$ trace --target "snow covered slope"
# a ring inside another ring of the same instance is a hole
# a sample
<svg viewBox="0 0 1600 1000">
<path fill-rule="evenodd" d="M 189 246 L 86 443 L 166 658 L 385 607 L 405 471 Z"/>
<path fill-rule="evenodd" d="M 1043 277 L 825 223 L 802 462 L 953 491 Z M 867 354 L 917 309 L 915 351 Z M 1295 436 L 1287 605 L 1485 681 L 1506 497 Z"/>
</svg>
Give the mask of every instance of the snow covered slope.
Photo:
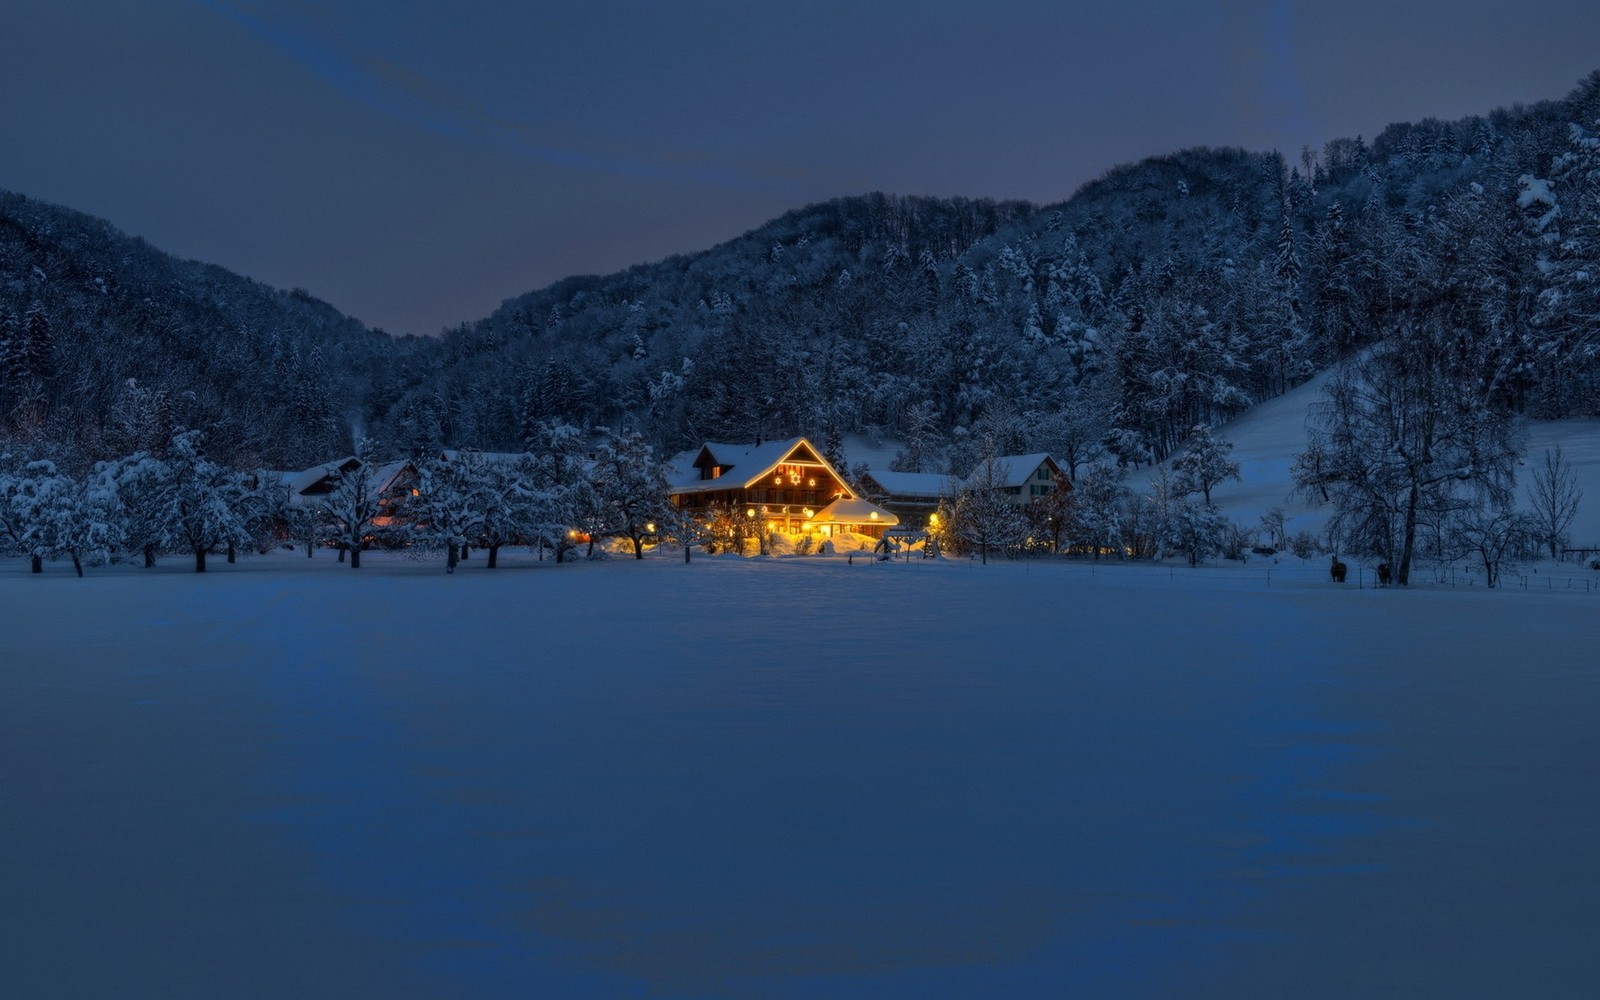
<svg viewBox="0 0 1600 1000">
<path fill-rule="evenodd" d="M 1221 436 L 1234 443 L 1233 458 L 1241 464 L 1241 481 L 1224 483 L 1213 491 L 1217 504 L 1235 521 L 1248 525 L 1256 523 L 1263 512 L 1280 505 L 1289 514 L 1288 531 L 1310 530 L 1318 533 L 1325 525 L 1330 512 L 1326 506 L 1314 506 L 1290 496 L 1293 486 L 1290 470 L 1294 457 L 1306 447 L 1306 421 L 1312 406 L 1320 401 L 1328 377 L 1326 373 L 1280 397 L 1261 404 L 1220 428 Z M 1519 497 L 1524 507 L 1533 469 L 1542 461 L 1544 450 L 1559 445 L 1577 477 L 1584 497 L 1571 532 L 1573 545 L 1600 545 L 1600 419 L 1573 419 L 1557 421 L 1530 421 L 1524 426 L 1527 445 L 1518 480 Z"/>
</svg>

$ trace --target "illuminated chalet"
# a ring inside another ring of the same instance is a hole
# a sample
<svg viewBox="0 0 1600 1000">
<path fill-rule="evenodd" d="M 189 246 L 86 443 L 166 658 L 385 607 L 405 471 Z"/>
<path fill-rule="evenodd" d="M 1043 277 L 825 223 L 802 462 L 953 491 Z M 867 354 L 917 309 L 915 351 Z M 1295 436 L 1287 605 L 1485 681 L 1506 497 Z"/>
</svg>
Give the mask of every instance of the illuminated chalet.
<svg viewBox="0 0 1600 1000">
<path fill-rule="evenodd" d="M 899 522 L 897 516 L 861 498 L 805 437 L 752 445 L 707 443 L 698 450 L 686 474 L 671 486 L 670 497 L 676 506 L 704 519 L 716 508 L 727 508 L 764 521 L 768 530 L 792 534 L 853 532 L 875 536 Z"/>
</svg>

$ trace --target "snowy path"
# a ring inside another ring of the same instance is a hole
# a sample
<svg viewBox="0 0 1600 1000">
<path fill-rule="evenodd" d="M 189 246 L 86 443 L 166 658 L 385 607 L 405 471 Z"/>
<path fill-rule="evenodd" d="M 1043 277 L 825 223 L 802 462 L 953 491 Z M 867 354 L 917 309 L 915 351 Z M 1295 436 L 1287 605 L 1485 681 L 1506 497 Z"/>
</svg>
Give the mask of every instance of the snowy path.
<svg viewBox="0 0 1600 1000">
<path fill-rule="evenodd" d="M 1599 594 L 1333 589 L 1316 566 L 1189 571 L 1146 567 L 707 560 L 461 571 L 379 559 L 361 572 L 275 557 L 209 574 L 0 575 L 7 655 L 0 680 L 0 995 L 24 997 L 1021 996 L 1577 995 L 1600 975 L 1600 861 L 1593 850 L 1600 765 Z"/>
</svg>

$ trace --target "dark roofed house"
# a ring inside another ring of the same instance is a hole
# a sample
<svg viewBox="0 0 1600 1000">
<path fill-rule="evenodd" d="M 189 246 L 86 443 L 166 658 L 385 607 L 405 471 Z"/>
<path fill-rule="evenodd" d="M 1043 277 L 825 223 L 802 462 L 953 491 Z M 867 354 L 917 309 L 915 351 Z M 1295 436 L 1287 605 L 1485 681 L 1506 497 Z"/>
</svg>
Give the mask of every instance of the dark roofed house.
<svg viewBox="0 0 1600 1000">
<path fill-rule="evenodd" d="M 866 494 L 898 517 L 902 525 L 921 529 L 927 527 L 942 498 L 953 495 L 960 486 L 959 480 L 949 476 L 936 474 L 869 470 L 865 475 L 861 484 Z"/>
</svg>

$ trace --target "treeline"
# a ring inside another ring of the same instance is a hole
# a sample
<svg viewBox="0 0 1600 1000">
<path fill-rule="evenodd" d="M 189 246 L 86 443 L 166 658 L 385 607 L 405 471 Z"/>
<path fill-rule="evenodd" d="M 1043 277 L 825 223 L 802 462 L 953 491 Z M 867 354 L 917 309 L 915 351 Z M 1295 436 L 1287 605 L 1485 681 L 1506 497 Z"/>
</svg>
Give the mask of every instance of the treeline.
<svg viewBox="0 0 1600 1000">
<path fill-rule="evenodd" d="M 177 427 L 207 427 L 211 450 L 235 464 L 296 467 L 345 451 L 365 432 L 424 455 L 442 447 L 516 450 L 541 423 L 635 428 L 663 455 L 701 441 L 809 434 L 830 447 L 852 432 L 904 442 L 899 469 L 939 472 L 970 468 L 980 441 L 995 439 L 1002 452 L 1050 451 L 1077 472 L 1100 460 L 1138 466 L 1168 457 L 1195 425 L 1216 423 L 1392 336 L 1421 312 L 1446 308 L 1461 338 L 1490 339 L 1508 376 L 1497 381 L 1495 405 L 1537 418 L 1592 413 L 1600 406 L 1596 332 L 1597 207 L 1592 172 L 1600 99 L 1600 72 L 1566 98 L 1449 122 L 1426 120 L 1290 156 L 1199 148 L 1115 169 L 1059 205 L 869 195 L 802 208 L 719 247 L 606 276 L 573 278 L 507 302 L 490 317 L 431 338 L 388 338 L 299 293 L 279 292 L 208 266 L 176 261 L 89 218 L 10 195 L 0 196 L 0 430 L 11 451 L 85 471 L 97 460 L 157 446 Z"/>
<path fill-rule="evenodd" d="M 512 301 L 484 321 L 448 332 L 441 363 L 380 416 L 396 439 L 515 441 L 525 420 L 550 417 L 641 426 L 664 451 L 702 441 L 806 433 L 825 441 L 853 431 L 906 442 L 901 468 L 940 472 L 970 465 L 973 441 L 997 435 L 1003 449 L 1141 464 L 1165 458 L 1195 424 L 1219 422 L 1392 335 L 1406 310 L 1429 307 L 1419 296 L 1472 287 L 1477 310 L 1462 336 L 1509 333 L 1504 405 L 1534 417 L 1596 412 L 1594 332 L 1595 203 L 1592 188 L 1571 162 L 1590 155 L 1600 111 L 1600 73 L 1565 99 L 1463 119 L 1391 126 L 1371 141 L 1344 138 L 1296 158 L 1201 148 L 1117 169 L 1061 205 L 1041 207 L 874 196 L 806 208 L 714 250 L 603 278 L 574 279 Z"/>
<path fill-rule="evenodd" d="M 69 560 L 81 578 L 85 568 L 120 561 L 152 567 L 162 555 L 192 556 L 196 572 L 206 572 L 208 555 L 223 553 L 231 564 L 240 552 L 303 544 L 308 558 L 319 548 L 337 550 L 339 560 L 359 569 L 362 552 L 374 547 L 407 547 L 444 553 L 449 572 L 470 547 L 486 551 L 492 569 L 502 546 L 519 545 L 550 552 L 558 562 L 577 546 L 608 538 L 628 539 L 637 558 L 648 538 L 671 537 L 698 541 L 698 527 L 681 519 L 667 498 L 665 470 L 638 433 L 601 429 L 598 446 L 569 425 L 543 424 L 536 449 L 515 454 L 437 453 L 411 461 L 377 463 L 372 440 L 363 438 L 354 455 L 325 467 L 324 492 L 295 496 L 279 472 L 237 469 L 210 457 L 202 431 L 179 431 L 160 448 L 98 463 L 81 475 L 71 475 L 47 460 L 25 461 L 0 454 L 0 554 L 26 557 L 36 574 L 47 560 Z"/>
</svg>

